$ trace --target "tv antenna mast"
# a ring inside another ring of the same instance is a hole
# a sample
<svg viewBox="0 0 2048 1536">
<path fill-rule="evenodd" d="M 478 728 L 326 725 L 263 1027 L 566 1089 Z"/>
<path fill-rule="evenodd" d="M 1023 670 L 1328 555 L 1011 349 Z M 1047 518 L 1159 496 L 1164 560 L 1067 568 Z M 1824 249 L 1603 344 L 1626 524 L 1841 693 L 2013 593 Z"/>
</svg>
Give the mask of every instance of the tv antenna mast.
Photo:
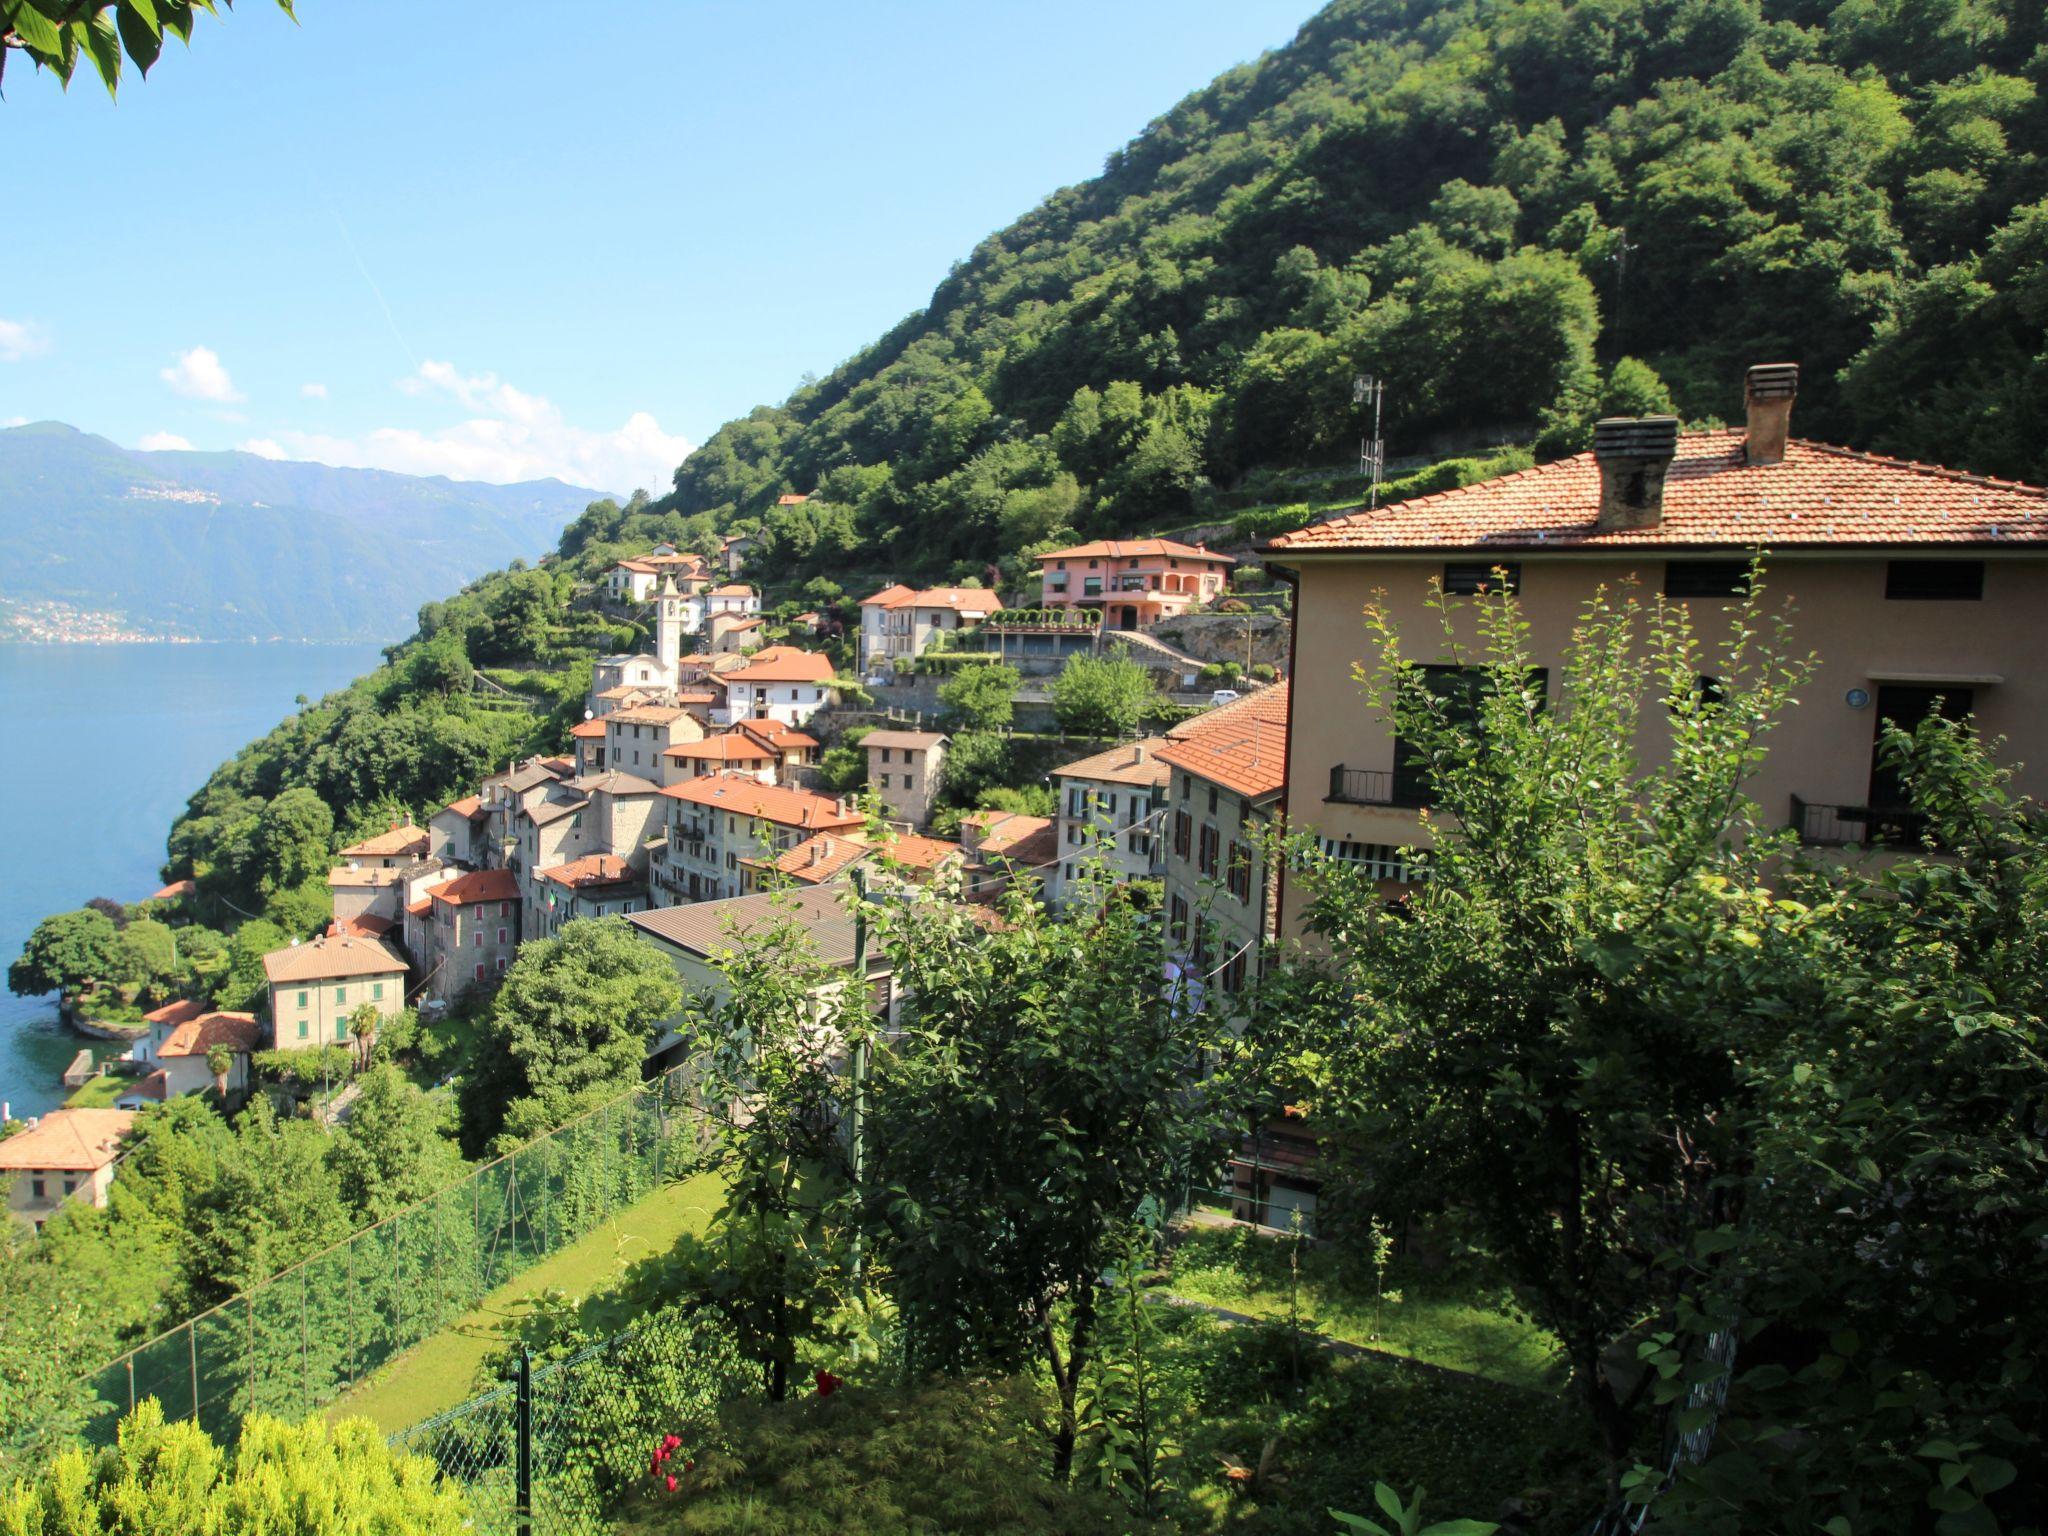
<svg viewBox="0 0 2048 1536">
<path fill-rule="evenodd" d="M 1372 421 L 1370 437 L 1361 439 L 1360 469 L 1368 484 L 1368 510 L 1375 510 L 1384 467 L 1385 451 L 1381 432 L 1384 380 L 1372 375 L 1359 374 L 1353 377 L 1353 404 L 1361 408 L 1370 404 Z"/>
</svg>

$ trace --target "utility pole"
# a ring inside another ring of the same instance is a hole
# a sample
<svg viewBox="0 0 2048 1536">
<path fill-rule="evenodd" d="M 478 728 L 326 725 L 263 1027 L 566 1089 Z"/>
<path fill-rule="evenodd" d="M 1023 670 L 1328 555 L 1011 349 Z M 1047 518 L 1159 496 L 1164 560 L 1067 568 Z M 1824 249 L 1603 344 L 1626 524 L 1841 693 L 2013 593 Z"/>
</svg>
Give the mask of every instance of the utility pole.
<svg viewBox="0 0 2048 1536">
<path fill-rule="evenodd" d="M 1368 484 L 1368 510 L 1375 510 L 1384 466 L 1384 443 L 1381 430 L 1384 389 L 1384 380 L 1374 375 L 1362 374 L 1355 376 L 1353 382 L 1353 403 L 1360 408 L 1370 405 L 1372 420 L 1370 437 L 1361 438 L 1360 469 Z"/>
</svg>

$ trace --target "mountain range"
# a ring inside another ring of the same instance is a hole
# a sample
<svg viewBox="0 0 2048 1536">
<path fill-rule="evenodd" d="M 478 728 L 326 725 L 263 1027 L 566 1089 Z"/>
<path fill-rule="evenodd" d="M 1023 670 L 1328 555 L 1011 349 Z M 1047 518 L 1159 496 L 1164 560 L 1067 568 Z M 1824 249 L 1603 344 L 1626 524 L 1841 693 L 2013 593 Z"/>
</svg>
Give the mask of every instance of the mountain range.
<svg viewBox="0 0 2048 1536">
<path fill-rule="evenodd" d="M 62 608 L 107 618 L 144 635 L 200 639 L 397 640 L 410 632 L 417 607 L 515 559 L 532 559 L 552 546 L 562 526 L 602 493 L 549 479 L 506 486 L 268 459 L 242 452 L 139 451 L 60 423 L 40 422 L 0 431 L 0 609 Z"/>
</svg>

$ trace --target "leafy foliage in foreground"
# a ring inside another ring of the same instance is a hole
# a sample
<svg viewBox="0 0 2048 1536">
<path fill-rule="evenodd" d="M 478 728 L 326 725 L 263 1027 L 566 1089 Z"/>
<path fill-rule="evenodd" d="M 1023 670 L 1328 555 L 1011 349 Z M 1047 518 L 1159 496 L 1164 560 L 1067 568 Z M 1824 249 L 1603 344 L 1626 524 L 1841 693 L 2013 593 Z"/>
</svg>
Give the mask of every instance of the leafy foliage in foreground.
<svg viewBox="0 0 2048 1536">
<path fill-rule="evenodd" d="M 1559 450 L 1579 444 L 1596 413 L 1677 407 L 1688 418 L 1730 414 L 1745 364 L 1784 357 L 1805 365 L 1801 429 L 1818 437 L 2040 480 L 2048 475 L 2038 421 L 2048 386 L 2048 180 L 2043 9 L 2015 0 L 1840 6 L 1821 0 L 1336 0 L 1281 49 L 1194 92 L 1108 160 L 1102 176 L 1062 191 L 979 245 L 915 313 L 826 377 L 721 428 L 678 470 L 672 504 L 683 512 L 761 520 L 766 570 L 829 573 L 839 563 L 974 571 L 1054 537 L 1173 525 L 1202 509 L 1204 487 L 1261 466 L 1334 461 L 1355 449 L 1354 371 L 1389 380 L 1387 429 L 1396 453 L 1506 431 Z"/>
<path fill-rule="evenodd" d="M 440 1480 L 431 1461 L 392 1454 L 373 1425 L 356 1418 L 330 1428 L 316 1417 L 295 1425 L 262 1414 L 249 1418 L 233 1451 L 216 1446 L 201 1428 L 188 1421 L 168 1424 L 154 1399 L 144 1401 L 120 1427 L 118 1444 L 95 1455 L 69 1450 L 34 1478 L 0 1494 L 0 1536 L 108 1536 L 138 1530 L 169 1532 L 265 1532 L 272 1536 L 330 1536 L 341 1531 L 374 1530 L 388 1536 L 458 1536 L 468 1528 L 468 1510 L 460 1492 Z"/>
</svg>

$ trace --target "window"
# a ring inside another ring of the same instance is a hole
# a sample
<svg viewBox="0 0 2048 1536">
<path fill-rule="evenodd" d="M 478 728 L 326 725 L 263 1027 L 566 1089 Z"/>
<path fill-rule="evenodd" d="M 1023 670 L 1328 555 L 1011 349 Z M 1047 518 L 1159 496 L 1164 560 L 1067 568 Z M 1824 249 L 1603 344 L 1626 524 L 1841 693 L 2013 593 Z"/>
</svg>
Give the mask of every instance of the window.
<svg viewBox="0 0 2048 1536">
<path fill-rule="evenodd" d="M 507 969 L 508 962 L 505 957 L 499 956 L 496 962 L 496 969 L 499 975 L 503 975 Z"/>
<path fill-rule="evenodd" d="M 1473 595 L 1484 589 L 1490 592 L 1506 591 L 1511 594 L 1520 592 L 1521 568 L 1520 562 L 1498 562 L 1470 561 L 1445 563 L 1442 583 L 1444 592 L 1451 595 Z"/>
<path fill-rule="evenodd" d="M 1969 560 L 1894 560 L 1887 563 L 1885 599 L 1890 600 L 1940 600 L 1981 601 L 1983 596 L 1984 562 Z"/>
<path fill-rule="evenodd" d="M 1191 839 L 1192 819 L 1187 811 L 1176 811 L 1173 820 L 1173 852 L 1175 856 L 1184 859 L 1189 856 Z"/>
<path fill-rule="evenodd" d="M 509 901 L 501 902 L 499 916 L 502 918 L 508 918 L 511 914 L 511 904 Z"/>
<path fill-rule="evenodd" d="M 1392 845 L 1364 843 L 1328 838 L 1322 838 L 1321 851 L 1331 859 L 1354 864 L 1367 878 L 1410 883 L 1420 879 L 1420 870 L 1399 858 L 1399 849 Z"/>
<path fill-rule="evenodd" d="M 1476 733 L 1480 726 L 1481 707 L 1490 676 L 1482 669 L 1426 664 L 1412 669 L 1407 680 L 1441 702 L 1446 719 Z M 1397 731 L 1394 747 L 1392 803 L 1399 805 L 1427 805 L 1435 796 L 1428 769 L 1401 739 Z M 1533 668 L 1529 676 L 1529 686 L 1540 698 L 1547 697 L 1547 668 Z"/>
<path fill-rule="evenodd" d="M 297 997 L 296 1006 L 301 1009 L 307 1008 L 309 1001 L 309 994 L 307 990 L 302 989 L 297 992 Z"/>
<path fill-rule="evenodd" d="M 1066 827 L 1066 843 L 1070 846 L 1077 846 L 1080 841 L 1080 827 L 1071 823 Z"/>
<path fill-rule="evenodd" d="M 1233 838 L 1230 844 L 1227 866 L 1227 889 L 1240 903 L 1249 903 L 1252 883 L 1250 848 L 1245 844 Z"/>
<path fill-rule="evenodd" d="M 508 941 L 508 929 L 502 926 L 497 929 L 497 942 L 500 946 L 505 945 Z"/>
<path fill-rule="evenodd" d="M 74 1193 L 77 1187 L 75 1178 L 65 1177 L 62 1182 L 63 1194 L 68 1197 Z"/>
<path fill-rule="evenodd" d="M 1220 975 L 1220 987 L 1225 994 L 1236 995 L 1242 993 L 1245 988 L 1249 955 L 1249 944 L 1240 947 L 1225 964 Z"/>
<path fill-rule="evenodd" d="M 1067 813 L 1070 818 L 1082 818 L 1088 814 L 1088 795 L 1086 790 L 1076 785 L 1068 789 L 1068 809 Z"/>
<path fill-rule="evenodd" d="M 1205 822 L 1200 828 L 1198 844 L 1197 868 L 1204 877 L 1213 877 L 1217 870 L 1220 837 L 1217 828 Z"/>
<path fill-rule="evenodd" d="M 484 940 L 481 928 L 472 930 L 472 947 L 482 947 Z"/>
<path fill-rule="evenodd" d="M 1747 595 L 1749 587 L 1750 563 L 1742 560 L 1675 561 L 1666 565 L 1664 595 L 1670 598 L 1739 598 Z"/>
<path fill-rule="evenodd" d="M 348 1022 L 345 1018 L 337 1017 L 335 1021 L 335 1032 L 334 1037 L 337 1042 L 347 1038 Z"/>
<path fill-rule="evenodd" d="M 346 1003 L 346 989 L 343 985 L 335 987 L 334 1002 L 338 1005 L 342 1005 Z"/>
<path fill-rule="evenodd" d="M 384 994 L 384 984 L 380 981 L 371 983 L 371 996 L 373 1000 L 381 1000 Z"/>
<path fill-rule="evenodd" d="M 477 962 L 474 968 L 474 979 L 478 981 L 484 980 L 486 975 L 486 965 L 482 962 Z"/>
<path fill-rule="evenodd" d="M 1188 929 L 1189 907 L 1185 898 L 1179 895 L 1171 897 L 1169 905 L 1169 933 L 1176 942 L 1184 941 Z"/>
<path fill-rule="evenodd" d="M 879 776 L 879 787 L 885 790 L 890 788 L 891 782 L 890 774 L 884 773 Z"/>
<path fill-rule="evenodd" d="M 1208 791 L 1208 810 L 1211 815 L 1215 814 L 1218 808 L 1219 800 L 1219 792 L 1216 786 L 1210 785 Z"/>
<path fill-rule="evenodd" d="M 892 760 L 892 749 L 884 746 L 881 750 L 881 762 L 888 765 Z"/>
<path fill-rule="evenodd" d="M 1183 800 L 1191 799 L 1192 794 L 1192 780 L 1191 776 L 1184 774 L 1179 777 L 1179 798 Z"/>
<path fill-rule="evenodd" d="M 46 1189 L 44 1179 L 37 1177 L 31 1179 L 31 1189 L 32 1199 L 41 1200 L 46 1199 Z"/>
<path fill-rule="evenodd" d="M 309 1030 L 308 1021 L 304 1018 L 300 1018 L 297 1024 L 297 1035 L 300 1040 L 304 1040 L 308 1038 Z"/>
</svg>

